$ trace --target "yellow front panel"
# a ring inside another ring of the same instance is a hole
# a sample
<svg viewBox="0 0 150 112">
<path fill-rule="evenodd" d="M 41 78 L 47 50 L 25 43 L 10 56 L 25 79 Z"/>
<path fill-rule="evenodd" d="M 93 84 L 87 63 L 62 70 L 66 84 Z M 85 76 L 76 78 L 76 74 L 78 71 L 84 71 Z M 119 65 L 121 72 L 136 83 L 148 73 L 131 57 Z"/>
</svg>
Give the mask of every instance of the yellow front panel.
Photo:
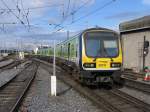
<svg viewBox="0 0 150 112">
<path fill-rule="evenodd" d="M 96 68 L 99 69 L 104 68 L 105 69 L 112 68 L 110 66 L 112 62 L 120 63 L 122 63 L 122 56 L 121 55 L 116 58 L 112 58 L 113 61 L 110 60 L 112 59 L 108 58 L 97 58 L 95 62 L 94 58 L 88 58 L 87 56 L 83 55 L 82 58 L 82 64 L 87 63 L 96 63 Z"/>
<path fill-rule="evenodd" d="M 122 65 L 122 52 L 120 42 L 119 43 L 119 56 L 118 56 L 114 58 L 108 58 L 110 57 L 104 58 L 96 58 L 96 62 L 94 59 L 94 58 L 87 57 L 85 53 L 84 40 L 82 37 L 82 47 L 83 45 L 82 50 L 82 65 L 85 63 L 96 63 L 96 69 L 108 69 L 108 71 L 111 67 L 111 63 L 113 62 L 114 63 L 121 63 Z"/>
</svg>

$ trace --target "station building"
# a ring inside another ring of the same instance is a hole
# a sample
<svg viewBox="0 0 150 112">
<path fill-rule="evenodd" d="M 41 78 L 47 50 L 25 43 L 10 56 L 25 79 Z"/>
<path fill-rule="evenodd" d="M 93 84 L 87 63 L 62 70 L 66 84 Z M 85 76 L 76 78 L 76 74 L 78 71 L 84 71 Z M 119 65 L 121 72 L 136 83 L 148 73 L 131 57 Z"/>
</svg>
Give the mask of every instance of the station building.
<svg viewBox="0 0 150 112">
<path fill-rule="evenodd" d="M 144 43 L 146 40 L 148 44 L 149 41 L 150 43 L 150 16 L 147 16 L 133 20 L 121 23 L 119 26 L 121 37 L 123 52 L 123 60 L 124 62 L 123 67 L 126 69 L 131 69 L 135 71 L 135 72 L 139 72 L 142 71 L 145 66 L 149 66 L 150 68 L 150 51 L 144 58 L 144 54 L 143 50 L 144 48 Z M 145 41 L 144 41 L 144 37 L 145 37 Z M 150 49 L 149 47 L 146 49 Z"/>
</svg>

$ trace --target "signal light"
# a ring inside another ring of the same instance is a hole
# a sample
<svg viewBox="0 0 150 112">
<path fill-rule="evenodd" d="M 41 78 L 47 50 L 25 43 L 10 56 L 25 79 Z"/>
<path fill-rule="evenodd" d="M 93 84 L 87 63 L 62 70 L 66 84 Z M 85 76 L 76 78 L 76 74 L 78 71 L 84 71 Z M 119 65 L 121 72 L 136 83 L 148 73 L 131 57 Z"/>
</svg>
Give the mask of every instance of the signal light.
<svg viewBox="0 0 150 112">
<path fill-rule="evenodd" d="M 149 41 L 145 41 L 144 44 L 144 53 L 143 51 L 144 56 L 148 56 L 147 55 L 149 52 Z"/>
</svg>

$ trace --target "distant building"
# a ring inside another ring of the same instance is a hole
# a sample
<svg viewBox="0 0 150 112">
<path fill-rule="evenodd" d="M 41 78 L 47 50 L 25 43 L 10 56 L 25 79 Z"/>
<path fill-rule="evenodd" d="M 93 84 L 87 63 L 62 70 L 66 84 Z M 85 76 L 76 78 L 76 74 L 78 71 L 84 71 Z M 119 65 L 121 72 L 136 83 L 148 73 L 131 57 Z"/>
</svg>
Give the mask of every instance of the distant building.
<svg viewBox="0 0 150 112">
<path fill-rule="evenodd" d="M 119 27 L 122 41 L 123 45 L 123 55 L 124 65 L 123 63 L 124 68 L 128 69 L 132 69 L 138 71 L 138 72 L 142 70 L 143 70 L 143 59 L 144 37 L 145 35 L 146 40 L 150 42 L 150 16 L 147 16 L 137 19 L 122 23 L 121 23 Z M 145 66 L 150 66 L 150 53 L 148 53 L 148 54 L 145 58 Z"/>
</svg>

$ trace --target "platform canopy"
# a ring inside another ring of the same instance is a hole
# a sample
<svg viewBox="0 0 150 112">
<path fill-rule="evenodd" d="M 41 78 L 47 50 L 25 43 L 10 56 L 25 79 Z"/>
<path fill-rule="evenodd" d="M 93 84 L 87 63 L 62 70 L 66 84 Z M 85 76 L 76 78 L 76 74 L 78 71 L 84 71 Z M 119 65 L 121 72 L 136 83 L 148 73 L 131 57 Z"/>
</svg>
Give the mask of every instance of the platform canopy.
<svg viewBox="0 0 150 112">
<path fill-rule="evenodd" d="M 144 16 L 144 17 L 129 21 L 121 23 L 119 26 L 120 32 L 125 32 L 137 30 L 150 28 L 150 15 L 148 16 Z"/>
</svg>

